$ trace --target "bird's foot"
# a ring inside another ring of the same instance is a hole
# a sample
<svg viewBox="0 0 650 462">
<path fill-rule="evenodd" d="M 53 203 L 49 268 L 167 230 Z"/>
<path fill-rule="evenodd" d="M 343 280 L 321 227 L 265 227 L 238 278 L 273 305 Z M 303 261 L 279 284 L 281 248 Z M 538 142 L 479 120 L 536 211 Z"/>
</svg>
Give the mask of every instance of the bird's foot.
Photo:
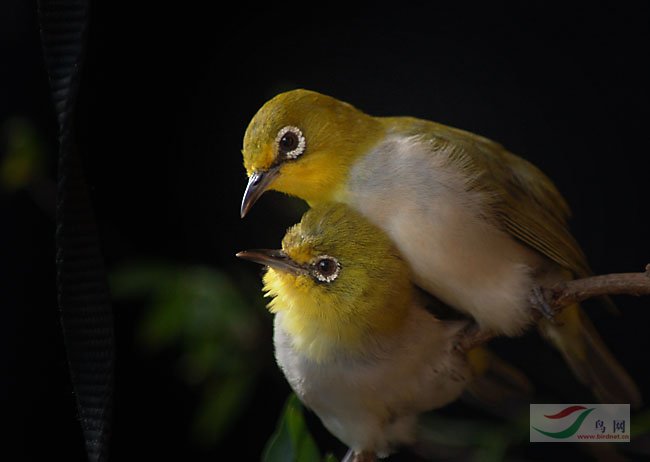
<svg viewBox="0 0 650 462">
<path fill-rule="evenodd" d="M 540 286 L 534 286 L 529 296 L 529 301 L 532 309 L 538 312 L 545 319 L 553 324 L 558 324 L 555 318 L 556 312 L 550 304 L 548 300 L 547 291 Z"/>
<path fill-rule="evenodd" d="M 492 331 L 481 329 L 476 321 L 471 321 L 460 331 L 457 340 L 455 347 L 462 352 L 466 352 L 480 345 L 493 338 L 495 335 Z"/>
<path fill-rule="evenodd" d="M 358 453 L 350 449 L 342 460 L 342 462 L 376 462 L 377 459 L 374 453 L 363 451 L 365 452 Z"/>
<path fill-rule="evenodd" d="M 460 332 L 460 338 L 468 338 L 475 337 L 480 334 L 480 329 L 478 323 L 474 321 L 469 321 L 463 328 Z"/>
</svg>

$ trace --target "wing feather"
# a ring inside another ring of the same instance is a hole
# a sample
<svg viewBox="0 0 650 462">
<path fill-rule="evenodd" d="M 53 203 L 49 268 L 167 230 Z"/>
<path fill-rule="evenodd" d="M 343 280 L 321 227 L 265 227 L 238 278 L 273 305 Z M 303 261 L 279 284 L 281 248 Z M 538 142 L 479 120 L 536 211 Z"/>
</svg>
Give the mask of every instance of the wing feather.
<svg viewBox="0 0 650 462">
<path fill-rule="evenodd" d="M 415 119 L 404 119 L 400 125 L 409 125 L 413 133 L 427 132 L 435 142 L 434 146 L 449 144 L 454 148 L 446 151 L 455 153 L 449 160 L 458 168 L 464 170 L 470 180 L 469 188 L 485 191 L 498 222 L 501 227 L 513 236 L 546 256 L 578 277 L 583 277 L 591 274 L 586 258 L 579 245 L 569 231 L 567 221 L 570 215 L 570 208 L 551 180 L 533 164 L 505 150 L 501 145 L 483 137 L 458 129 L 431 122 L 427 122 Z"/>
</svg>

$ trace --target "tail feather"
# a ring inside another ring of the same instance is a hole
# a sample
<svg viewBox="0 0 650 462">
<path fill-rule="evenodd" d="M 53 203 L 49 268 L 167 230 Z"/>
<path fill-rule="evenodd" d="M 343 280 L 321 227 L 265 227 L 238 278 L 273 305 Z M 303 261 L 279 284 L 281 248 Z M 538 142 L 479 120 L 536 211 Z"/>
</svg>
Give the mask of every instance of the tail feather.
<svg viewBox="0 0 650 462">
<path fill-rule="evenodd" d="M 566 308 L 556 316 L 556 324 L 544 320 L 539 323 L 540 332 L 558 349 L 577 378 L 586 386 L 591 389 L 597 399 L 604 403 L 629 403 L 632 408 L 639 408 L 642 403 L 641 393 L 633 380 L 609 350 L 591 322 L 582 310 L 579 305 L 575 304 Z"/>
<path fill-rule="evenodd" d="M 463 400 L 488 412 L 506 418 L 518 418 L 523 410 L 527 410 L 534 391 L 533 386 L 525 375 L 512 365 L 497 356 L 485 347 L 478 347 L 468 352 L 468 360 L 474 377 L 472 381 L 467 387 L 463 395 Z"/>
</svg>

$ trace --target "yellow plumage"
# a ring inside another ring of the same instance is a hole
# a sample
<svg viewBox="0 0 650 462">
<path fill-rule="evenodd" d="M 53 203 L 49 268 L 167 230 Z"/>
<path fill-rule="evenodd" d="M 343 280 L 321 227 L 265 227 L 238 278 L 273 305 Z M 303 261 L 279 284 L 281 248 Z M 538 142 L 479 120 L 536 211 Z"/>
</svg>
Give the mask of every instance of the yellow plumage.
<svg viewBox="0 0 650 462">
<path fill-rule="evenodd" d="M 359 212 L 389 235 L 412 270 L 414 282 L 437 298 L 474 318 L 481 328 L 511 336 L 520 334 L 532 324 L 531 295 L 536 287 L 590 274 L 586 258 L 568 229 L 569 208 L 549 178 L 533 165 L 509 152 L 498 143 L 462 130 L 410 117 L 373 117 L 336 98 L 305 90 L 296 90 L 276 96 L 265 104 L 253 118 L 245 133 L 243 150 L 244 164 L 251 179 L 242 204 L 243 215 L 265 190 L 272 189 L 300 197 L 314 206 L 332 201 L 342 202 Z M 600 398 L 639 405 L 641 400 L 638 388 L 610 353 L 577 305 L 564 315 L 565 326 L 541 323 L 542 332 L 562 353 L 578 378 Z M 277 139 L 278 133 L 290 125 L 300 141 L 299 148 L 286 157 Z"/>
<path fill-rule="evenodd" d="M 275 313 L 284 312 L 283 322 L 285 327 L 295 340 L 296 347 L 312 359 L 320 361 L 342 351 L 363 353 L 370 334 L 387 334 L 400 328 L 411 301 L 410 270 L 386 236 L 379 232 L 356 212 L 341 206 L 327 208 L 319 214 L 307 214 L 301 223 L 291 228 L 283 240 L 283 249 L 292 260 L 301 264 L 307 264 L 324 254 L 336 255 L 343 270 L 334 287 L 316 281 L 308 275 L 297 275 L 270 268 L 264 276 L 264 289 L 272 299 L 269 303 L 269 309 Z"/>
<path fill-rule="evenodd" d="M 245 134 L 243 152 L 245 169 L 249 175 L 254 171 L 265 170 L 272 166 L 277 159 L 277 154 L 266 138 L 270 132 L 274 135 L 285 126 L 299 125 L 309 143 L 308 149 L 313 153 L 309 163 L 291 162 L 283 166 L 286 173 L 275 180 L 274 189 L 296 195 L 310 202 L 321 202 L 329 199 L 340 193 L 341 179 L 345 177 L 356 156 L 364 150 L 369 148 L 383 136 L 385 129 L 381 123 L 369 121 L 367 116 L 349 105 L 335 100 L 323 100 L 318 94 L 310 92 L 288 92 L 280 95 L 273 102 L 262 107 L 256 120 L 250 124 Z M 292 110 L 283 111 L 285 107 Z M 300 109 L 294 110 L 297 104 Z"/>
<path fill-rule="evenodd" d="M 455 346 L 467 321 L 439 321 L 419 304 L 410 281 L 410 270 L 386 235 L 361 215 L 342 204 L 331 203 L 314 207 L 304 215 L 302 221 L 287 232 L 281 250 L 242 251 L 239 256 L 267 265 L 269 269 L 264 276 L 264 289 L 271 300 L 267 307 L 274 313 L 274 341 L 276 358 L 289 383 L 302 402 L 316 413 L 328 429 L 355 452 L 369 451 L 383 457 L 399 446 L 414 442 L 416 421 L 419 413 L 442 406 L 458 398 L 471 381 L 471 373 L 465 357 Z"/>
</svg>

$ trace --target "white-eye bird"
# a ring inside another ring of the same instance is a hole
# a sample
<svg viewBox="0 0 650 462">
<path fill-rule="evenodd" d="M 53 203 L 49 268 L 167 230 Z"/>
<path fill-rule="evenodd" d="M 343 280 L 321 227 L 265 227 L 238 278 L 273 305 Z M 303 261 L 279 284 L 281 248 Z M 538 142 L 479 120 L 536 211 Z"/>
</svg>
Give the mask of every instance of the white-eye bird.
<svg viewBox="0 0 650 462">
<path fill-rule="evenodd" d="M 266 190 L 275 190 L 302 198 L 312 206 L 327 202 L 342 202 L 355 209 L 388 234 L 412 268 L 416 284 L 445 303 L 474 318 L 479 328 L 510 336 L 520 335 L 534 320 L 531 306 L 544 307 L 538 288 L 554 283 L 591 274 L 585 256 L 566 226 L 570 208 L 550 180 L 539 169 L 490 140 L 462 130 L 411 117 L 372 117 L 347 103 L 313 91 L 295 90 L 277 95 L 262 106 L 251 121 L 245 133 L 242 152 L 249 181 L 241 206 L 242 217 Z M 579 380 L 602 402 L 640 404 L 641 396 L 635 383 L 609 351 L 578 304 L 557 315 L 554 323 L 543 319 L 538 325 L 543 335 L 557 347 Z"/>
<path fill-rule="evenodd" d="M 387 455 L 398 446 L 414 442 L 417 414 L 446 405 L 459 397 L 471 379 L 471 373 L 465 355 L 454 346 L 468 321 L 440 321 L 419 304 L 408 266 L 388 237 L 361 215 L 342 204 L 330 203 L 310 209 L 298 224 L 289 229 L 282 242 L 282 250 L 259 250 L 240 252 L 236 256 L 265 265 L 268 269 L 263 278 L 266 295 L 272 298 L 267 308 L 274 313 L 274 342 L 276 359 L 292 388 L 303 403 L 317 414 L 327 429 L 356 453 L 373 453 L 381 457 Z"/>
</svg>

